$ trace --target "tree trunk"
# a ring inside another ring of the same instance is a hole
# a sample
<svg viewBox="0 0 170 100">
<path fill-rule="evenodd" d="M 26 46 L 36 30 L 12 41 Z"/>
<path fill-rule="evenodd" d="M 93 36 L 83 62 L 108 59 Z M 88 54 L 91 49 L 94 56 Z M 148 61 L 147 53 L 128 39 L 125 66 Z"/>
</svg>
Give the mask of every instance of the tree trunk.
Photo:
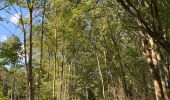
<svg viewBox="0 0 170 100">
<path fill-rule="evenodd" d="M 41 49 L 40 53 L 41 51 L 40 56 L 40 62 L 39 71 L 38 75 L 39 73 L 38 78 L 38 98 L 36 99 L 40 100 L 40 93 L 41 89 L 40 91 L 41 87 L 40 89 L 41 85 L 40 87 L 41 81 L 41 71 L 43 64 L 42 66 L 43 60 L 43 47 L 44 33 L 44 22 L 45 12 L 45 8 L 46 0 L 44 0 L 43 11 L 42 19 L 41 28 L 41 35 L 40 48 Z"/>
<path fill-rule="evenodd" d="M 29 38 L 30 36 L 29 44 L 29 48 L 30 46 L 29 51 L 29 59 L 28 74 L 28 78 L 29 92 L 29 100 L 34 100 L 34 94 L 33 83 L 32 68 L 32 45 L 33 47 L 32 40 L 32 29 L 33 31 L 32 26 L 32 22 L 33 18 L 32 15 L 33 11 L 33 7 L 31 6 L 32 7 L 28 6 L 31 8 L 29 8 L 30 22 L 29 24 L 30 32 Z"/>
<path fill-rule="evenodd" d="M 23 34 L 24 32 L 24 58 L 25 66 L 27 73 L 26 72 L 27 81 L 27 85 L 29 85 L 28 82 L 29 81 L 28 78 L 28 68 L 27 57 L 27 53 L 26 44 L 27 46 L 26 41 L 26 30 L 25 30 L 23 18 L 21 4 L 20 6 L 20 10 L 21 16 L 20 14 L 21 18 L 20 18 Z"/>
<path fill-rule="evenodd" d="M 57 99 L 56 92 L 56 77 L 57 63 L 57 30 L 56 28 L 55 31 L 55 53 L 54 57 L 55 55 L 54 62 L 55 60 L 54 66 L 54 70 L 53 83 L 53 99 L 56 100 Z M 57 28 L 57 25 L 55 21 L 54 26 Z"/>
<path fill-rule="evenodd" d="M 61 76 L 60 89 L 60 100 L 63 100 L 63 86 L 64 72 L 64 49 L 62 47 L 62 63 L 61 68 L 62 66 L 61 72 Z"/>
<path fill-rule="evenodd" d="M 105 100 L 105 90 L 103 77 L 101 69 L 101 67 L 98 55 L 96 53 L 96 57 L 98 66 L 99 74 L 102 86 L 102 90 L 103 100 Z"/>
<path fill-rule="evenodd" d="M 47 76 L 47 80 L 48 84 L 47 82 L 47 88 L 48 88 L 50 84 L 49 85 L 50 79 L 50 74 L 51 62 L 51 52 L 49 46 L 48 48 L 48 57 L 49 55 L 48 60 L 48 65 Z"/>
<path fill-rule="evenodd" d="M 155 45 L 153 40 L 152 38 L 148 36 L 149 37 L 145 37 L 142 44 L 143 46 L 144 51 L 143 54 L 145 55 L 147 62 L 149 66 L 150 71 L 153 79 L 153 82 L 155 90 L 156 100 L 166 100 L 165 96 L 164 95 L 163 88 L 160 75 L 159 71 L 159 67 L 158 64 L 160 59 L 158 57 L 158 53 L 156 51 Z"/>
<path fill-rule="evenodd" d="M 55 60 L 54 58 L 55 61 L 54 66 L 54 70 L 53 83 L 53 99 L 56 100 L 56 72 L 57 60 L 57 56 L 56 58 L 57 54 L 55 52 Z"/>
</svg>

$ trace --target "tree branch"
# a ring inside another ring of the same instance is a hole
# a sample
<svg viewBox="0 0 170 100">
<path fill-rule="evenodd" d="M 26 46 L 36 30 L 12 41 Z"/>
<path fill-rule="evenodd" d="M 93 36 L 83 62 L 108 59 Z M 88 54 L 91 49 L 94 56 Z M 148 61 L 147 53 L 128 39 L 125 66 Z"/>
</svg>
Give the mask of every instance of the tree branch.
<svg viewBox="0 0 170 100">
<path fill-rule="evenodd" d="M 119 2 L 125 10 L 127 10 L 132 16 L 133 17 L 138 20 L 139 20 L 142 25 L 142 26 L 145 30 L 145 32 L 146 30 L 148 35 L 149 35 L 155 40 L 169 53 L 170 53 L 170 42 L 166 41 L 164 37 L 163 38 L 163 34 L 159 34 L 158 32 L 153 31 L 153 28 L 149 25 L 150 24 L 146 22 L 140 15 L 139 11 L 131 4 L 129 0 L 124 0 L 126 1 L 122 0 L 117 0 L 117 2 Z M 136 13 L 133 12 L 130 8 L 131 6 L 135 11 Z"/>
</svg>

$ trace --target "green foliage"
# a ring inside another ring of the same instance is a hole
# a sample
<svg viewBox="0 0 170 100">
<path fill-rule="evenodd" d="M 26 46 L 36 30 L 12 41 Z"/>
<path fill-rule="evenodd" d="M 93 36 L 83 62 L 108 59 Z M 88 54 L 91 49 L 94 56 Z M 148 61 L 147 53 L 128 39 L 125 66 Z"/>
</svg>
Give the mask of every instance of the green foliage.
<svg viewBox="0 0 170 100">
<path fill-rule="evenodd" d="M 20 52 L 21 54 L 21 43 L 18 37 L 14 36 L 10 37 L 6 40 L 0 43 L 1 52 L 0 53 L 0 57 L 3 61 L 4 62 L 8 63 L 7 62 L 9 63 L 7 64 L 13 64 L 17 63 L 20 56 L 21 56 Z"/>
<path fill-rule="evenodd" d="M 116 0 L 47 0 L 44 6 L 44 0 L 34 0 L 34 11 L 40 11 L 37 18 L 34 14 L 33 23 L 33 74 L 33 78 L 35 94 L 35 98 L 39 98 L 41 100 L 49 100 L 54 99 L 53 94 L 55 91 L 56 98 L 66 100 L 109 100 L 119 99 L 121 100 L 132 99 L 150 100 L 154 98 L 153 84 L 151 74 L 143 54 L 142 40 L 145 38 L 137 33 L 141 30 L 145 32 L 145 27 L 139 27 L 137 18 L 132 17 Z M 8 93 L 8 97 L 3 97 L 3 93 L 2 89 L 4 85 L 0 83 L 0 99 L 6 100 L 14 92 L 23 99 L 27 99 L 28 93 L 27 79 L 28 77 L 26 72 L 27 68 L 24 67 L 22 60 L 25 60 L 21 56 L 23 55 L 22 44 L 17 36 L 12 36 L 0 43 L 0 81 L 1 81 L 8 85 L 9 89 Z M 155 15 L 151 14 L 151 10 L 148 5 L 149 1 L 140 2 L 135 0 L 122 0 L 125 1 L 130 1 L 139 12 L 141 16 L 140 16 L 148 25 L 148 26 L 152 31 L 160 25 L 168 42 L 169 32 L 169 21 L 168 19 L 170 14 L 168 5 L 165 0 L 156 2 L 158 5 L 160 22 L 155 21 Z M 169 63 L 169 57 L 160 47 L 159 52 L 163 61 L 158 65 L 160 69 L 159 71 L 161 75 L 161 80 L 165 80 L 165 72 L 169 78 L 167 70 L 163 70 Z M 9 0 L 8 4 L 12 5 L 16 4 L 27 10 L 28 8 L 26 1 L 20 0 Z M 26 34 L 26 50 L 29 50 L 29 34 Z M 29 26 L 29 18 L 23 19 L 24 26 Z M 131 4 L 130 9 L 135 15 L 137 13 Z M 40 60 L 43 60 L 42 65 L 40 69 Z M 44 53 L 41 59 L 41 52 Z M 25 30 L 29 33 L 29 28 Z M 45 9 L 45 15 L 42 14 Z M 44 16 L 43 22 L 42 20 L 42 16 Z M 4 21 L 1 17 L 0 21 Z M 156 42 L 157 47 L 160 46 Z M 30 2 L 33 0 L 27 0 Z"/>
</svg>

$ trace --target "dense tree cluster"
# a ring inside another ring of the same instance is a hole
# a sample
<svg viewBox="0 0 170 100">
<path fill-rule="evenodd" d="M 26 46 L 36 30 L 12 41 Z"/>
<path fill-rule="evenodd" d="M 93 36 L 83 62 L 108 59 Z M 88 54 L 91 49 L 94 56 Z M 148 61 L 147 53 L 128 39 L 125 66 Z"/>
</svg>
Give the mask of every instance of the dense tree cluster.
<svg viewBox="0 0 170 100">
<path fill-rule="evenodd" d="M 8 0 L 0 2 L 4 5 L 0 10 L 6 10 L 6 13 L 11 14 L 8 8 L 13 9 L 19 14 L 19 24 L 12 23 L 23 32 L 23 42 L 15 35 L 8 37 L 7 40 L 0 42 L 0 99 L 5 100 L 71 100 L 170 100 L 170 16 L 170 0 Z M 25 18 L 23 14 L 22 9 L 27 9 L 29 17 Z M 0 23 L 6 21 L 3 17 L 0 16 Z M 16 6 L 20 8 L 20 10 L 15 10 Z"/>
</svg>

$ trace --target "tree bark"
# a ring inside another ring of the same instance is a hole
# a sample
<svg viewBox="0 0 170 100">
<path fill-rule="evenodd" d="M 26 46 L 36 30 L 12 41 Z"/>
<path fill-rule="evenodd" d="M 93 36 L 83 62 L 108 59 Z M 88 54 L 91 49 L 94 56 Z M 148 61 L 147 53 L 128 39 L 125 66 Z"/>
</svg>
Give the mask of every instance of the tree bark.
<svg viewBox="0 0 170 100">
<path fill-rule="evenodd" d="M 61 72 L 61 76 L 60 89 L 60 100 L 63 100 L 63 86 L 64 72 L 64 48 L 62 48 L 62 62 L 61 69 L 62 67 Z"/>
<path fill-rule="evenodd" d="M 57 54 L 55 52 L 55 58 L 54 59 L 55 61 L 54 66 L 54 70 L 53 83 L 53 99 L 56 100 L 56 72 L 57 60 L 57 56 L 56 58 Z"/>
<path fill-rule="evenodd" d="M 39 71 L 38 75 L 39 73 L 38 78 L 38 100 L 40 100 L 40 96 L 41 86 L 40 87 L 41 81 L 41 71 L 43 64 L 43 45 L 44 41 L 43 43 L 44 37 L 44 22 L 45 12 L 45 8 L 46 0 L 44 0 L 43 9 L 42 19 L 41 28 L 41 34 L 40 47 L 40 53 L 41 51 L 40 56 L 40 62 Z"/>
<path fill-rule="evenodd" d="M 54 62 L 55 60 L 54 65 L 54 70 L 53 83 L 53 99 L 56 100 L 57 99 L 56 92 L 56 77 L 57 63 L 57 30 L 56 28 L 55 30 L 55 49 Z M 54 24 L 55 26 L 57 28 L 56 21 Z"/>
<path fill-rule="evenodd" d="M 159 25 L 155 25 L 157 24 L 154 22 L 151 24 L 153 24 L 152 26 L 144 20 L 140 14 L 140 13 L 134 5 L 128 0 L 117 0 L 117 2 L 119 2 L 125 10 L 129 12 L 129 14 L 130 14 L 142 24 L 142 28 L 147 31 L 146 34 L 147 34 L 153 38 L 154 40 L 158 41 L 159 44 L 169 53 L 170 53 L 170 41 L 167 41 L 164 37 L 165 34 L 164 33 L 159 21 L 159 17 L 158 13 L 157 2 L 154 1 L 156 0 L 151 0 L 155 2 L 151 2 L 152 4 L 150 5 L 155 5 L 150 7 L 153 11 L 154 13 L 155 14 L 151 15 L 153 19 L 154 19 L 159 23 L 156 23 Z M 135 10 L 135 12 L 132 11 L 131 8 Z M 150 26 L 152 27 L 149 27 Z M 156 26 L 158 27 L 155 27 Z"/>
<path fill-rule="evenodd" d="M 158 67 L 159 59 L 156 57 L 158 57 L 157 54 L 156 50 L 155 52 L 156 48 L 154 46 L 154 42 L 152 38 L 148 36 L 149 37 L 145 37 L 142 44 L 143 46 L 144 51 L 143 53 L 146 58 L 147 62 L 149 66 L 150 71 L 153 79 L 153 82 L 155 90 L 156 100 L 167 100 L 169 99 L 165 98 L 164 91 L 163 93 L 163 88 L 160 75 L 159 70 L 159 65 Z"/>
<path fill-rule="evenodd" d="M 105 90 L 104 81 L 101 69 L 101 67 L 98 55 L 96 54 L 97 63 L 99 72 L 99 74 L 102 86 L 102 90 L 103 100 L 105 100 Z"/>
<path fill-rule="evenodd" d="M 30 6 L 30 3 L 28 3 L 29 13 L 30 17 L 29 15 L 30 19 L 29 24 L 30 31 L 29 34 L 30 32 L 29 36 L 30 40 L 29 38 L 29 48 L 30 46 L 29 51 L 29 58 L 28 73 L 28 78 L 29 92 L 29 100 L 34 100 L 34 92 L 33 83 L 32 68 L 32 46 L 33 48 L 32 39 L 32 33 L 33 27 L 32 29 L 33 25 L 32 24 L 33 20 L 32 22 L 33 18 L 32 16 L 33 10 L 33 6 Z"/>
</svg>

